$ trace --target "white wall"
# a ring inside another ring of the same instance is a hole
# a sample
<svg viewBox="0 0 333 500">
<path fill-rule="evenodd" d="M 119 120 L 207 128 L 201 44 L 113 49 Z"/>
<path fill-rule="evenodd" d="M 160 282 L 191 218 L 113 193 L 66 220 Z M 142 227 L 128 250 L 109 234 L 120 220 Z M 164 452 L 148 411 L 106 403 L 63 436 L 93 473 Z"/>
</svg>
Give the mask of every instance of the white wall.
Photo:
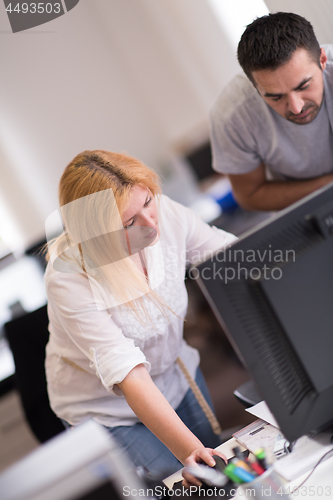
<svg viewBox="0 0 333 500">
<path fill-rule="evenodd" d="M 85 149 L 100 148 L 126 152 L 140 158 L 158 171 L 165 167 L 170 151 L 207 130 L 207 114 L 219 91 L 239 69 L 236 60 L 234 42 L 228 40 L 205 0 L 80 0 L 79 4 L 67 14 L 45 25 L 12 35 L 3 3 L 0 4 L 0 57 L 1 69 L 0 92 L 0 191 L 1 205 L 7 206 L 26 246 L 43 237 L 45 218 L 57 207 L 57 185 L 65 165 L 79 152 Z M 331 42 L 333 30 L 333 0 L 265 0 L 271 11 L 283 10 L 296 12 L 306 17 L 312 22 L 321 43 Z"/>
<path fill-rule="evenodd" d="M 203 0 L 81 0 L 73 10 L 50 23 L 13 35 L 4 11 L 4 6 L 0 4 L 0 26 L 2 49 L 0 54 L 1 70 L 0 97 L 0 196 L 11 212 L 22 234 L 26 246 L 43 237 L 45 218 L 57 207 L 57 187 L 60 176 L 67 163 L 81 150 L 100 148 L 126 152 L 138 157 L 159 171 L 174 144 L 197 128 L 206 127 L 208 111 L 221 88 L 239 71 L 234 51 L 222 32 L 207 3 Z"/>
<path fill-rule="evenodd" d="M 313 26 L 317 37 L 320 44 L 324 44 L 333 43 L 333 0 L 264 0 L 271 12 L 276 12 L 280 11 L 287 12 L 293 12 L 306 18 Z"/>
</svg>

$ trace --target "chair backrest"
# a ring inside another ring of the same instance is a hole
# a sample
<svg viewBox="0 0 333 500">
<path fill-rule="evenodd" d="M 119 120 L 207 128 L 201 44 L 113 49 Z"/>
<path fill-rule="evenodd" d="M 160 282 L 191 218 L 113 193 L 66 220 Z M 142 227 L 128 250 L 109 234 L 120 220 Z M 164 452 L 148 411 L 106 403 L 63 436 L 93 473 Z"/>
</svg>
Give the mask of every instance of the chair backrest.
<svg viewBox="0 0 333 500">
<path fill-rule="evenodd" d="M 8 322 L 4 326 L 6 336 L 13 354 L 16 370 L 15 374 L 16 386 L 19 391 L 26 418 L 34 434 L 40 442 L 44 442 L 64 430 L 64 427 L 61 421 L 54 413 L 50 407 L 48 398 L 44 363 L 45 361 L 45 347 L 49 339 L 48 324 L 47 307 L 46 305 L 36 310 L 25 314 Z"/>
</svg>

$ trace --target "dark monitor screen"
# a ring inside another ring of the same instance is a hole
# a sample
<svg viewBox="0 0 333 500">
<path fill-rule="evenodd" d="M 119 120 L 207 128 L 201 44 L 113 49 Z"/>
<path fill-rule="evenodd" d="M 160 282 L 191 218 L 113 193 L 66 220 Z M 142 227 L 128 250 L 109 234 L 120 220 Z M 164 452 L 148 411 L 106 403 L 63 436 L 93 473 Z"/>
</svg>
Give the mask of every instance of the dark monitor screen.
<svg viewBox="0 0 333 500">
<path fill-rule="evenodd" d="M 222 325 L 250 373 L 287 439 L 293 440 L 311 431 L 319 430 L 333 423 L 333 196 L 333 185 L 329 185 L 281 212 L 245 235 L 233 245 L 197 266 L 200 285 Z"/>
<path fill-rule="evenodd" d="M 203 144 L 202 144 L 189 152 L 185 157 L 188 162 L 196 175 L 199 181 L 216 174 L 212 167 L 212 155 L 210 143 L 209 141 Z"/>
</svg>

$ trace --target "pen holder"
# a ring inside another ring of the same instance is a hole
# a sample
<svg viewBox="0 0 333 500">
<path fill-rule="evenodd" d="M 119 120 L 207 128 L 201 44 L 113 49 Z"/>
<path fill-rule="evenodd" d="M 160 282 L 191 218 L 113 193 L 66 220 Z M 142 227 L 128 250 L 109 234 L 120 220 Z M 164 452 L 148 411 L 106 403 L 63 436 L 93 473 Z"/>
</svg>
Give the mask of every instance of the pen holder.
<svg viewBox="0 0 333 500">
<path fill-rule="evenodd" d="M 268 500 L 287 500 L 291 498 L 285 493 L 284 486 L 279 476 L 273 468 L 274 467 L 269 467 L 266 471 L 251 482 L 245 483 L 238 487 L 237 494 L 237 498 L 260 498 Z"/>
</svg>

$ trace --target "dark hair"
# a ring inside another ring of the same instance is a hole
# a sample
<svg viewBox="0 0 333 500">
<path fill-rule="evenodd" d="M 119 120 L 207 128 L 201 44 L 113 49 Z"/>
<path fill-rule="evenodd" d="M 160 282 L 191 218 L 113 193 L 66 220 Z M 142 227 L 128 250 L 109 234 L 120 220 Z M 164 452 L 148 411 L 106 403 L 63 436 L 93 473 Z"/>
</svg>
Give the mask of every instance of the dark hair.
<svg viewBox="0 0 333 500">
<path fill-rule="evenodd" d="M 248 25 L 240 40 L 237 53 L 238 61 L 248 78 L 254 83 L 252 72 L 257 70 L 270 69 L 275 69 L 289 61 L 295 51 L 299 48 L 303 48 L 309 51 L 314 60 L 320 65 L 320 47 L 312 26 L 306 19 L 294 13 L 279 12 L 258 18 Z"/>
</svg>

